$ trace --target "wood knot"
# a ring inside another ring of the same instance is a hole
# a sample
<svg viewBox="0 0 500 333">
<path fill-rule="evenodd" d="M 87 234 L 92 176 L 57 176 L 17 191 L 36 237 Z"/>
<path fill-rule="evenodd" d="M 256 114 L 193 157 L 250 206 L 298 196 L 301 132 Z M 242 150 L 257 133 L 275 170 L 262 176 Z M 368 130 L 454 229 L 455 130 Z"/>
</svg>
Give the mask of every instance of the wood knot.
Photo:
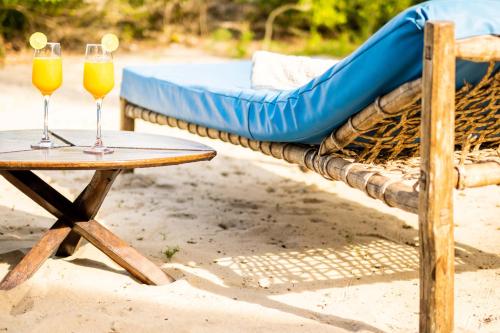
<svg viewBox="0 0 500 333">
<path fill-rule="evenodd" d="M 425 55 L 425 59 L 427 60 L 431 60 L 432 58 L 432 50 L 431 46 L 426 46 L 425 49 L 424 53 Z"/>
</svg>

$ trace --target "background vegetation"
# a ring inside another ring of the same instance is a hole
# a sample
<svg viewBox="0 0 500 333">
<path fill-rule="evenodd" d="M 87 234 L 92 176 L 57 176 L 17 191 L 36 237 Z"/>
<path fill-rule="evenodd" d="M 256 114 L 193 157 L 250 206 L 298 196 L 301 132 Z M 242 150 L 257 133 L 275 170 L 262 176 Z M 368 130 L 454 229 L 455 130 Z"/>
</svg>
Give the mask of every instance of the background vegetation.
<svg viewBox="0 0 500 333">
<path fill-rule="evenodd" d="M 80 47 L 84 43 L 98 40 L 104 31 L 112 31 L 119 35 L 125 47 L 141 43 L 152 46 L 164 46 L 170 43 L 178 43 L 202 45 L 215 51 L 238 57 L 247 56 L 256 46 L 294 53 L 340 55 L 348 53 L 397 13 L 420 1 L 416 0 L 0 0 L 0 56 L 7 51 L 17 51 L 27 47 L 27 37 L 34 31 L 44 31 L 51 39 L 64 43 L 65 49 Z"/>
</svg>

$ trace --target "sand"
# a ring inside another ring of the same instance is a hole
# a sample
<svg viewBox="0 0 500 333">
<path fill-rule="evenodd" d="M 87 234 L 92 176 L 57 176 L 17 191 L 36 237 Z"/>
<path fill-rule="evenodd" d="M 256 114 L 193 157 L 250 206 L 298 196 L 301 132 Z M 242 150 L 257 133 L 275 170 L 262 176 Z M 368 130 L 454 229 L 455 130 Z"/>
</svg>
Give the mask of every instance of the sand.
<svg viewBox="0 0 500 333">
<path fill-rule="evenodd" d="M 340 183 L 329 182 L 312 173 L 304 173 L 295 166 L 231 145 L 196 137 L 179 130 L 138 122 L 137 131 L 170 135 L 199 141 L 215 148 L 219 154 L 213 161 L 177 166 L 138 170 L 135 174 L 119 176 L 97 219 L 178 279 L 174 284 L 159 287 L 142 285 L 87 242 L 70 258 L 50 258 L 32 278 L 14 290 L 0 293 L 0 332 L 375 332 L 416 332 L 418 327 L 418 271 L 417 216 L 386 206 Z M 456 327 L 458 332 L 500 332 L 500 186 L 456 192 Z M 1 178 L 0 183 L 0 279 L 19 261 L 23 254 L 53 222 L 53 218 Z M 0 130 L 34 128 L 41 127 L 41 98 L 30 83 L 30 59 L 0 69 Z M 82 87 L 82 57 L 67 55 L 64 59 L 64 85 L 53 97 L 50 121 L 51 128 L 95 128 L 94 103 Z M 117 74 L 123 65 L 150 62 L 202 62 L 223 61 L 194 50 L 171 48 L 116 57 Z M 92 175 L 88 172 L 54 172 L 38 173 L 68 197 L 75 197 Z M 119 116 L 117 87 L 104 103 L 104 129 L 117 129 Z M 177 246 L 179 250 L 170 261 L 162 252 Z"/>
</svg>

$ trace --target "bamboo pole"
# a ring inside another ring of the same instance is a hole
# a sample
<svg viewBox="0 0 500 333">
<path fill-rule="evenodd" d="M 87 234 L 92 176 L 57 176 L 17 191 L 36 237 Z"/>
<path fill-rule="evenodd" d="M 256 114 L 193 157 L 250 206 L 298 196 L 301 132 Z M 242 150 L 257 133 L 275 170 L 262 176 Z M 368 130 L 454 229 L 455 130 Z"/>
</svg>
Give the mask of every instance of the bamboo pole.
<svg viewBox="0 0 500 333">
<path fill-rule="evenodd" d="M 391 207 L 396 207 L 412 213 L 418 213 L 418 194 L 411 186 L 406 184 L 399 179 L 392 179 L 367 166 L 360 163 L 354 163 L 338 156 L 331 155 L 319 156 L 317 147 L 290 143 L 263 142 L 250 139 L 233 134 L 192 124 L 129 104 L 125 108 L 124 115 L 130 118 L 138 118 L 146 121 L 183 129 L 200 136 L 220 140 L 245 147 L 304 167 L 316 172 L 328 179 L 342 181 L 354 188 L 361 190 L 373 198 L 381 200 Z"/>
<path fill-rule="evenodd" d="M 125 100 L 124 99 L 120 99 L 120 130 L 125 131 L 134 131 L 135 127 L 135 119 L 132 117 L 128 117 L 125 110 L 127 105 Z"/>
<path fill-rule="evenodd" d="M 434 333 L 453 332 L 454 293 L 454 248 L 453 225 L 453 164 L 455 93 L 455 79 L 454 24 L 449 22 L 428 22 L 425 27 L 424 40 L 424 62 L 422 88 L 421 171 L 419 204 L 420 268 L 420 332 Z"/>
<path fill-rule="evenodd" d="M 127 124 L 131 120 L 138 118 L 150 122 L 188 130 L 192 133 L 204 137 L 208 137 L 228 142 L 258 151 L 264 142 L 255 141 L 243 137 L 194 124 L 190 124 L 184 121 L 167 116 L 130 104 L 126 100 L 122 112 L 122 117 L 130 118 L 124 123 Z M 456 166 L 453 172 L 453 184 L 456 189 L 460 189 L 493 185 L 500 185 L 500 164 L 494 161 L 489 161 L 479 163 Z M 304 154 L 307 150 L 312 149 L 312 146 L 305 146 L 291 143 L 287 143 L 286 146 L 294 146 Z M 287 161 L 304 166 L 300 159 L 296 161 Z M 129 130 L 130 127 L 124 127 L 122 124 L 121 130 Z M 322 156 L 318 154 L 318 158 L 330 157 L 330 155 Z"/>
<path fill-rule="evenodd" d="M 470 61 L 477 62 L 500 61 L 500 36 L 478 36 L 456 41 L 455 52 L 456 57 L 461 59 Z"/>
<path fill-rule="evenodd" d="M 324 139 L 320 146 L 320 154 L 325 155 L 341 150 L 354 140 L 360 133 L 372 129 L 378 123 L 385 118 L 394 116 L 404 111 L 404 108 L 416 102 L 421 97 L 421 78 L 402 85 L 391 92 L 378 99 L 360 112 L 351 117 L 347 122 L 337 129 L 330 135 Z"/>
<path fill-rule="evenodd" d="M 493 161 L 478 163 L 460 166 L 455 166 L 453 173 L 454 185 L 455 189 L 462 189 L 476 187 L 481 187 L 491 185 L 500 185 L 500 163 Z"/>
</svg>

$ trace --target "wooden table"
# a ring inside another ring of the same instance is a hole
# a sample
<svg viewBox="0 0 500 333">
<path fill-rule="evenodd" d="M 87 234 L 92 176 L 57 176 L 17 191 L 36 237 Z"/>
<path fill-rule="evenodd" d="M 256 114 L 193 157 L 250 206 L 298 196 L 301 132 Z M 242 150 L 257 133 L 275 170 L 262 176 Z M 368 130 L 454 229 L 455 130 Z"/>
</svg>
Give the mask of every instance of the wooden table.
<svg viewBox="0 0 500 333">
<path fill-rule="evenodd" d="M 213 159 L 217 152 L 206 146 L 193 142 L 170 137 L 129 132 L 104 132 L 103 139 L 107 146 L 114 148 L 114 154 L 100 155 L 85 154 L 82 150 L 92 145 L 95 139 L 95 131 L 73 130 L 56 130 L 50 132 L 56 148 L 48 150 L 31 150 L 30 145 L 39 139 L 40 130 L 25 130 L 21 131 L 0 131 L 0 174 L 8 181 L 58 219 L 55 223 L 8 274 L 0 283 L 0 291 L 13 288 L 29 278 L 38 270 L 45 260 L 57 251 L 57 256 L 67 256 L 73 254 L 82 236 L 139 280 L 147 284 L 160 285 L 174 281 L 158 267 L 99 223 L 94 218 L 118 174 L 123 170 L 129 169 L 172 165 Z M 74 201 L 69 200 L 37 176 L 32 170 L 96 170 L 90 182 Z"/>
</svg>

